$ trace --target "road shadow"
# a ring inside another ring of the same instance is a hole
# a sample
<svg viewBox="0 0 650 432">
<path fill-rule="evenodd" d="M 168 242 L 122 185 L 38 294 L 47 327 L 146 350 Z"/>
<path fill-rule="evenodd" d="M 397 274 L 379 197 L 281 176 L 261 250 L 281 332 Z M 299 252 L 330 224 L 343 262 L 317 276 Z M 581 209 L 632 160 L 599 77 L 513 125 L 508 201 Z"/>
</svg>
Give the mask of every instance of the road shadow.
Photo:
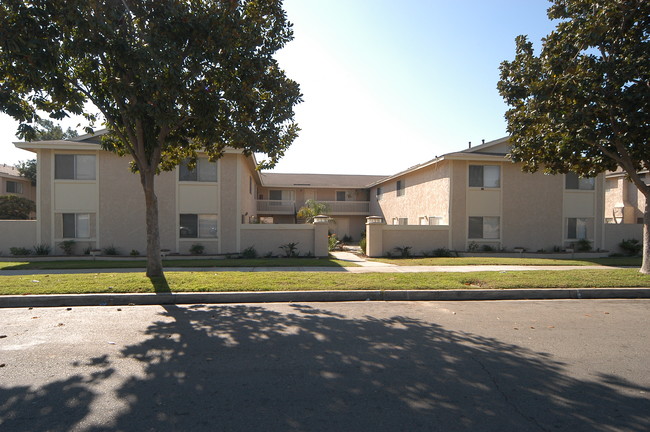
<svg viewBox="0 0 650 432">
<path fill-rule="evenodd" d="M 128 377 L 120 383 L 115 396 L 129 405 L 109 424 L 83 429 L 91 431 L 445 431 L 466 430 L 493 431 L 644 431 L 650 429 L 649 388 L 641 389 L 614 376 L 604 376 L 587 381 L 568 377 L 566 366 L 546 354 L 471 333 L 452 331 L 436 324 L 400 316 L 383 319 L 368 317 L 355 319 L 309 305 L 294 304 L 286 314 L 260 306 L 165 306 L 164 319 L 149 325 L 145 342 L 125 347 L 120 354 L 141 366 L 145 374 Z M 28 397 L 22 388 L 0 390 L 1 418 L 5 420 L 2 430 L 45 430 L 38 411 L 42 406 L 52 413 L 71 405 L 79 408 L 57 430 L 74 429 L 95 397 L 82 378 L 74 377 L 39 389 L 36 397 Z M 111 374 L 110 358 L 90 360 Z M 18 423 L 17 417 L 27 418 L 24 409 L 34 416 L 32 422 Z"/>
</svg>

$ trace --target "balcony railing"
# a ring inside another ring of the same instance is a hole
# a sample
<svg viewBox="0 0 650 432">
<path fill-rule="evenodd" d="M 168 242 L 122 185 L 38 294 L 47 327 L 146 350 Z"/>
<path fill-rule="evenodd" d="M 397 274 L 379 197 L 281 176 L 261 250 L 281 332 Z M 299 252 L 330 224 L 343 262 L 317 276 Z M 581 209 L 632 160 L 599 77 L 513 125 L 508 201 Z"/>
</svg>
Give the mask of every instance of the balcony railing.
<svg viewBox="0 0 650 432">
<path fill-rule="evenodd" d="M 293 215 L 296 211 L 295 200 L 257 200 L 257 212 L 261 214 L 289 214 Z"/>
<path fill-rule="evenodd" d="M 332 216 L 335 215 L 369 215 L 370 211 L 369 209 L 370 205 L 369 201 L 318 201 L 327 205 L 329 209 L 328 215 Z"/>
</svg>

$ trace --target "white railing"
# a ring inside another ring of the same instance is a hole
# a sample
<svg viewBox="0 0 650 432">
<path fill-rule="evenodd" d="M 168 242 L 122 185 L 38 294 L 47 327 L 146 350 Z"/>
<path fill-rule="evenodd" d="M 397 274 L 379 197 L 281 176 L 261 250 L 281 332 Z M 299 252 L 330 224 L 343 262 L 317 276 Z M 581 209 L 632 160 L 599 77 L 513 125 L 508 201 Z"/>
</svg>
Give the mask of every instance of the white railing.
<svg viewBox="0 0 650 432">
<path fill-rule="evenodd" d="M 295 202 L 294 200 L 257 200 L 257 212 L 261 214 L 295 214 L 296 211 Z"/>
<path fill-rule="evenodd" d="M 369 212 L 370 202 L 368 201 L 319 201 L 319 202 L 327 205 L 329 210 L 328 215 L 341 215 L 345 214 L 347 215 L 351 214 L 356 215 L 369 215 L 370 211 Z"/>
</svg>

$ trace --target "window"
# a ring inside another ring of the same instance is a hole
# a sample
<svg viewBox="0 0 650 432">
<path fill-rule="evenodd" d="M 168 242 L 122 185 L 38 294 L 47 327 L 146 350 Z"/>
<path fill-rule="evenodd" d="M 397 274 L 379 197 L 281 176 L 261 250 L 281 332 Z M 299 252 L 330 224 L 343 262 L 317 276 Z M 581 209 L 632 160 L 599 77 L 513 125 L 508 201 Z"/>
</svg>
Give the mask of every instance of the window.
<svg viewBox="0 0 650 432">
<path fill-rule="evenodd" d="M 217 164 L 208 160 L 207 158 L 197 158 L 196 163 L 196 167 L 191 171 L 187 165 L 188 161 L 187 159 L 182 162 L 179 167 L 179 181 L 187 181 L 210 182 L 217 182 Z"/>
<path fill-rule="evenodd" d="M 179 229 L 181 238 L 217 238 L 217 215 L 180 214 L 180 225 Z"/>
<path fill-rule="evenodd" d="M 392 220 L 392 224 L 395 225 L 408 225 L 408 218 L 404 218 L 400 217 L 401 218 L 393 218 Z"/>
<path fill-rule="evenodd" d="M 567 218 L 567 238 L 570 239 L 577 239 L 575 240 L 587 239 L 590 231 L 591 218 Z"/>
<path fill-rule="evenodd" d="M 63 225 L 63 238 L 90 238 L 90 214 L 74 213 L 62 213 Z"/>
<path fill-rule="evenodd" d="M 382 188 L 380 187 L 379 186 L 376 190 L 376 200 L 378 201 L 382 199 Z"/>
<path fill-rule="evenodd" d="M 336 191 L 336 201 L 346 201 L 346 192 L 344 191 Z"/>
<path fill-rule="evenodd" d="M 419 217 L 419 225 L 427 225 L 429 224 L 428 217 L 424 216 L 423 217 Z"/>
<path fill-rule="evenodd" d="M 397 196 L 404 196 L 405 194 L 405 188 L 404 181 L 402 180 L 398 181 L 397 180 L 396 186 Z"/>
<path fill-rule="evenodd" d="M 252 194 L 253 192 L 252 189 L 252 178 L 253 177 L 249 176 L 249 194 L 253 195 Z"/>
<path fill-rule="evenodd" d="M 500 188 L 500 166 L 492 165 L 469 165 L 469 187 L 492 188 Z"/>
<path fill-rule="evenodd" d="M 23 184 L 18 182 L 12 181 L 7 181 L 6 184 L 6 192 L 9 193 L 22 194 L 23 192 Z"/>
<path fill-rule="evenodd" d="M 566 189 L 573 190 L 594 190 L 595 184 L 595 177 L 587 178 L 582 178 L 574 173 L 570 172 L 565 175 L 565 185 Z"/>
<path fill-rule="evenodd" d="M 91 155 L 55 154 L 55 179 L 60 180 L 96 180 L 96 155 Z"/>
<path fill-rule="evenodd" d="M 442 217 L 430 216 L 429 215 L 428 222 L 429 220 L 429 225 L 441 225 L 442 219 Z"/>
<path fill-rule="evenodd" d="M 473 239 L 500 239 L 500 217 L 469 217 L 468 234 L 468 238 Z"/>
</svg>

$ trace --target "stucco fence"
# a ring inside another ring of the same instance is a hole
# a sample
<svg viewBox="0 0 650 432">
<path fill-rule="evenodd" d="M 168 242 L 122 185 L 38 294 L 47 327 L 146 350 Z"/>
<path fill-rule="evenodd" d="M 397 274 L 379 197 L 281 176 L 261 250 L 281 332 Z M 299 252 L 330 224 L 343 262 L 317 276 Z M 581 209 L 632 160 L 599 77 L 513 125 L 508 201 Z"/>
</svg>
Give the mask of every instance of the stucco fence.
<svg viewBox="0 0 650 432">
<path fill-rule="evenodd" d="M 312 224 L 261 224 L 245 225 L 240 228 L 240 243 L 242 252 L 249 247 L 253 247 L 259 256 L 270 254 L 274 256 L 283 256 L 285 252 L 281 247 L 290 243 L 296 243 L 296 250 L 302 256 L 328 257 L 328 222 L 326 216 L 324 221 L 316 221 Z"/>
<path fill-rule="evenodd" d="M 426 253 L 431 253 L 433 250 L 441 248 L 450 248 L 450 227 L 446 225 L 388 225 L 378 222 L 372 222 L 370 219 L 366 225 L 366 249 L 368 257 L 379 257 L 387 255 L 387 253 L 396 254 L 396 248 L 410 247 L 410 253 L 413 255 L 422 255 Z"/>
<path fill-rule="evenodd" d="M 624 240 L 631 239 L 635 239 L 642 243 L 643 237 L 643 224 L 605 224 L 605 243 L 604 248 L 613 253 L 619 253 L 624 251 L 618 245 Z"/>
<path fill-rule="evenodd" d="M 10 248 L 15 247 L 21 247 L 31 249 L 36 245 L 36 234 L 37 220 L 0 220 L 0 255 L 6 256 L 10 254 Z"/>
</svg>

